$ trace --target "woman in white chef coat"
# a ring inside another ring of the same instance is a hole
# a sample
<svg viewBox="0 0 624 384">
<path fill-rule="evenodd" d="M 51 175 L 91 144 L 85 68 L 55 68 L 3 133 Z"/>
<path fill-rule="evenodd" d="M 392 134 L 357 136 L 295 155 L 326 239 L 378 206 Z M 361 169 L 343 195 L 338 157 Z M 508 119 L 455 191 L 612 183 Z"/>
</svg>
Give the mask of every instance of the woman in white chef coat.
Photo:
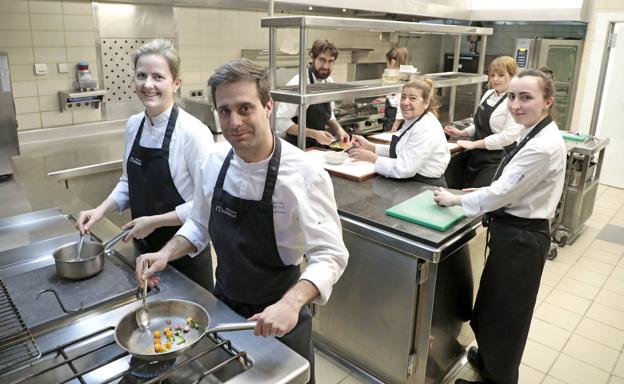
<svg viewBox="0 0 624 384">
<path fill-rule="evenodd" d="M 392 137 L 390 145 L 374 144 L 359 135 L 352 135 L 356 148 L 349 151 L 349 156 L 357 160 L 367 161 L 375 164 L 375 170 L 378 174 L 388 177 L 400 179 L 409 179 L 437 186 L 446 186 L 444 173 L 450 160 L 450 154 L 442 127 L 437 118 L 437 102 L 433 88 L 433 83 L 429 80 L 416 80 L 408 83 L 402 88 L 400 106 L 403 117 L 403 121 L 398 130 Z"/>
<path fill-rule="evenodd" d="M 555 100 L 555 92 L 552 80 L 542 72 L 535 70 L 525 70 L 511 80 L 507 95 L 507 106 L 516 122 L 522 125 L 519 142 L 515 148 L 506 154 L 494 176 L 494 180 L 490 186 L 477 189 L 469 189 L 467 194 L 457 196 L 439 187 L 434 193 L 434 201 L 443 206 L 461 205 L 467 216 L 485 214 L 484 225 L 488 226 L 488 241 L 489 253 L 481 279 L 471 321 L 479 349 L 473 347 L 468 353 L 468 360 L 481 372 L 484 383 L 518 383 L 518 370 L 527 338 L 542 272 L 550 244 L 549 219 L 553 217 L 563 189 L 566 157 L 566 148 L 557 126 L 550 116 Z M 464 380 L 457 380 L 456 383 L 471 383 Z"/>
<path fill-rule="evenodd" d="M 157 251 L 172 237 L 190 214 L 194 189 L 193 175 L 197 173 L 214 143 L 210 130 L 200 121 L 177 106 L 174 101 L 174 96 L 182 83 L 179 77 L 180 57 L 171 43 L 165 40 L 158 39 L 145 44 L 136 51 L 133 57 L 135 68 L 134 84 L 137 95 L 145 107 L 145 111 L 129 117 L 126 127 L 126 145 L 124 154 L 123 173 L 115 189 L 98 207 L 80 213 L 77 226 L 82 234 L 88 234 L 94 224 L 108 212 L 131 208 L 132 220 L 123 227 L 130 230 L 123 240 L 144 239 L 141 243 L 142 253 Z M 207 289 L 213 290 L 211 257 L 209 251 L 193 258 L 185 257 L 175 267 Z"/>
<path fill-rule="evenodd" d="M 503 148 L 513 144 L 519 135 L 521 127 L 513 118 L 506 105 L 507 91 L 511 79 L 517 72 L 517 66 L 515 60 L 508 56 L 501 56 L 493 60 L 488 67 L 489 85 L 491 89 L 484 94 L 474 116 L 474 123 L 462 131 L 452 126 L 447 126 L 443 129 L 450 137 L 459 139 L 456 143 L 466 150 L 460 154 L 463 168 L 461 185 L 457 186 L 461 188 L 489 186 L 502 156 Z"/>
<path fill-rule="evenodd" d="M 400 111 L 400 100 L 401 96 L 399 93 L 388 95 L 385 100 L 383 124 L 383 131 L 396 131 L 398 128 L 402 119 L 402 115 Z M 401 65 L 407 64 L 408 54 L 407 48 L 403 47 L 392 48 L 386 53 L 387 65 L 387 69 L 399 69 Z"/>
</svg>

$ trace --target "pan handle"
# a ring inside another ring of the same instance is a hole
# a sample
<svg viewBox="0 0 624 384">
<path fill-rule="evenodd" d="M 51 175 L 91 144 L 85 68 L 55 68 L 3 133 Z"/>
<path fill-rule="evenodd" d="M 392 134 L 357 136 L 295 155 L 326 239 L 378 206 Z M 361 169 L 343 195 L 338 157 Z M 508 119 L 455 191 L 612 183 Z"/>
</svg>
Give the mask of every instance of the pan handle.
<svg viewBox="0 0 624 384">
<path fill-rule="evenodd" d="M 212 327 L 206 330 L 206 333 L 225 332 L 245 330 L 251 330 L 255 329 L 257 321 L 250 321 L 248 322 L 241 322 L 225 323 L 217 324 Z"/>
<path fill-rule="evenodd" d="M 117 235 L 112 238 L 103 244 L 105 250 L 109 249 L 110 248 L 120 240 L 123 239 L 130 230 L 131 229 L 125 229 Z"/>
</svg>

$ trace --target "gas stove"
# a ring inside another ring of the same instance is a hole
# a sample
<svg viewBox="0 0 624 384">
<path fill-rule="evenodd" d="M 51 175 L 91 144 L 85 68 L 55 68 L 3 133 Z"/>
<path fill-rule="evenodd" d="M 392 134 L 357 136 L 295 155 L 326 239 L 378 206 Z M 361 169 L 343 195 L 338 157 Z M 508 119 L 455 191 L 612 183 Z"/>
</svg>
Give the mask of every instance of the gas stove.
<svg viewBox="0 0 624 384">
<path fill-rule="evenodd" d="M 338 107 L 333 110 L 337 120 L 346 131 L 350 133 L 361 134 L 367 134 L 383 130 L 384 104 L 364 103 L 357 103 L 347 104 L 343 103 Z"/>
<path fill-rule="evenodd" d="M 207 335 L 191 349 L 171 361 L 155 363 L 138 360 L 117 345 L 114 339 L 114 326 L 125 314 L 139 307 L 136 282 L 134 278 L 134 262 L 137 252 L 133 244 L 118 245 L 115 252 L 107 255 L 103 271 L 91 278 L 79 281 L 68 281 L 56 277 L 52 252 L 57 246 L 78 239 L 70 218 L 57 210 L 50 210 L 44 215 L 40 212 L 22 216 L 18 220 L 0 219 L 0 238 L 8 239 L 21 232 L 14 248 L 9 245 L 0 252 L 0 285 L 4 287 L 10 301 L 11 315 L 18 319 L 29 342 L 35 344 L 35 351 L 5 365 L 6 352 L 0 349 L 0 383 L 226 383 L 307 383 L 309 367 L 307 361 L 275 339 L 255 337 L 250 330 Z M 192 301 L 204 307 L 210 315 L 212 322 L 218 323 L 244 320 L 202 288 L 172 268 L 168 268 L 160 273 L 161 283 L 148 294 L 148 300 L 181 299 Z M 46 227 L 47 233 L 55 233 L 52 238 L 31 237 L 39 240 L 30 244 L 23 245 L 24 234 L 42 228 L 41 220 L 58 227 L 52 231 Z M 105 240 L 115 235 L 118 230 L 110 223 L 96 234 Z M 7 327 L 0 307 L 0 332 L 13 330 Z M 42 289 L 54 290 L 55 294 L 49 293 L 38 295 Z"/>
</svg>

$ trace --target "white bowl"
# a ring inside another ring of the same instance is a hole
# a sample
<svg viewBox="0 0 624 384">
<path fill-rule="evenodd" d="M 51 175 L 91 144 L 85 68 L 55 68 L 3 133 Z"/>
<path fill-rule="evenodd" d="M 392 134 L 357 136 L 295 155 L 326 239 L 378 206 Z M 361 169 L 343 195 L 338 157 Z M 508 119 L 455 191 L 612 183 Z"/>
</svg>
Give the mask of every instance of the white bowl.
<svg viewBox="0 0 624 384">
<path fill-rule="evenodd" d="M 326 161 L 331 164 L 337 165 L 341 164 L 347 159 L 348 155 L 347 151 L 342 152 L 326 151 L 324 155 Z"/>
</svg>

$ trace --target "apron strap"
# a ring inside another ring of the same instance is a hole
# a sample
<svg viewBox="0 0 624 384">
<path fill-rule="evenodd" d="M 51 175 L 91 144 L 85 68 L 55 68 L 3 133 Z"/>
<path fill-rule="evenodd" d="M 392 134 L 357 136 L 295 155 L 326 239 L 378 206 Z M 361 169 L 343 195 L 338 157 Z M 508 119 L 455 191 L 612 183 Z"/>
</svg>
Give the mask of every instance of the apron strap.
<svg viewBox="0 0 624 384">
<path fill-rule="evenodd" d="M 215 185 L 215 188 L 223 188 L 224 180 L 232 158 L 234 153 L 233 147 L 228 153 L 223 163 L 219 173 L 217 181 Z"/>
<path fill-rule="evenodd" d="M 269 203 L 271 202 L 276 183 L 277 178 L 280 165 L 281 153 L 281 146 L 280 139 L 274 136 L 274 149 L 273 154 L 269 162 L 267 172 L 262 200 L 263 201 Z"/>
<path fill-rule="evenodd" d="M 174 103 L 171 111 L 166 130 L 161 149 L 165 150 L 169 150 L 169 147 L 173 132 L 175 128 L 176 123 L 179 112 L 177 105 Z"/>
</svg>

